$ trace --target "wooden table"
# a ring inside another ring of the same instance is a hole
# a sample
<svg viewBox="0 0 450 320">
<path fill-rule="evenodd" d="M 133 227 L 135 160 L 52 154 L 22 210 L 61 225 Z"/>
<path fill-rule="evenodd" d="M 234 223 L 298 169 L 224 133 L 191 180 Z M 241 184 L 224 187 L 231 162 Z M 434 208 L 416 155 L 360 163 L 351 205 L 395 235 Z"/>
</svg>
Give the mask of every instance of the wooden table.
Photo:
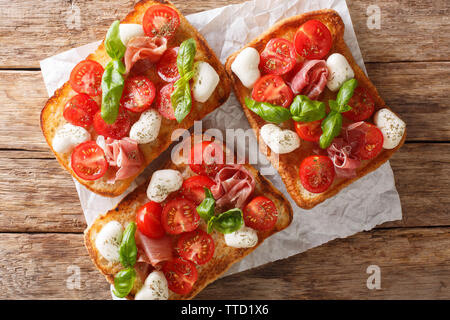
<svg viewBox="0 0 450 320">
<path fill-rule="evenodd" d="M 368 2 L 347 0 L 350 12 L 369 75 L 388 104 L 406 120 L 408 127 L 407 142 L 391 161 L 403 208 L 403 220 L 382 225 L 371 231 L 334 241 L 296 256 L 219 280 L 207 287 L 197 298 L 246 299 L 357 299 L 450 298 L 450 83 L 450 5 L 447 0 L 401 1 L 380 0 Z M 123 17 L 133 6 L 133 0 L 69 0 L 0 0 L 0 258 L 0 299 L 110 299 L 109 286 L 91 262 L 83 245 L 82 234 L 86 226 L 73 181 L 60 167 L 44 140 L 39 127 L 39 114 L 48 97 L 38 65 L 40 60 L 66 50 L 103 38 L 112 20 Z M 242 0 L 182 0 L 173 2 L 186 14 L 238 2 Z M 372 264 L 381 268 L 381 290 L 369 290 L 365 284 L 369 275 L 365 271 Z M 81 10 L 81 29 L 68 29 L 66 23 L 72 1 Z M 381 15 L 381 29 L 369 29 L 367 10 L 370 4 L 378 5 Z M 69 277 L 79 271 L 80 286 Z"/>
</svg>

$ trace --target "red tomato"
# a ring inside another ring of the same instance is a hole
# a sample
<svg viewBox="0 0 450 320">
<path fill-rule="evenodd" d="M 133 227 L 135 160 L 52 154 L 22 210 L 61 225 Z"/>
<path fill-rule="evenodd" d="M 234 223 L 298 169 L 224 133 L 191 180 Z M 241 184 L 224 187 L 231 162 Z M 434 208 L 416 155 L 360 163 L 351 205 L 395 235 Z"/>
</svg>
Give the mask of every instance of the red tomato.
<svg viewBox="0 0 450 320">
<path fill-rule="evenodd" d="M 157 97 L 156 104 L 158 110 L 161 115 L 165 118 L 171 120 L 176 120 L 173 107 L 172 106 L 171 99 L 171 95 L 174 90 L 173 82 L 168 84 L 162 87 Z"/>
<path fill-rule="evenodd" d="M 179 254 L 183 259 L 191 261 L 199 265 L 202 265 L 210 261 L 214 254 L 215 247 L 214 242 L 211 236 L 207 233 L 200 229 L 187 233 L 184 233 L 179 239 L 177 245 L 177 250 Z"/>
<path fill-rule="evenodd" d="M 162 268 L 162 272 L 163 272 L 168 282 L 169 289 L 175 293 L 183 295 L 188 293 L 191 291 L 194 284 L 198 278 L 198 273 L 195 264 L 189 261 L 182 260 L 180 257 L 176 259 L 171 261 L 166 262 Z"/>
<path fill-rule="evenodd" d="M 204 187 L 210 189 L 215 183 L 213 180 L 206 176 L 198 175 L 199 176 L 194 176 L 187 179 L 183 181 L 183 184 L 181 188 L 181 192 L 184 197 L 188 199 L 193 201 L 197 206 L 205 199 L 205 194 Z"/>
<path fill-rule="evenodd" d="M 79 93 L 85 93 L 91 96 L 98 96 L 101 92 L 101 82 L 104 70 L 102 66 L 98 62 L 91 60 L 83 60 L 75 66 L 70 75 L 69 83 L 73 90 Z"/>
<path fill-rule="evenodd" d="M 353 95 L 348 104 L 352 107 L 352 110 L 342 113 L 345 117 L 356 122 L 365 120 L 372 116 L 375 109 L 375 103 L 372 97 L 367 89 L 362 87 L 357 87 L 355 90 Z"/>
<path fill-rule="evenodd" d="M 163 237 L 165 233 L 165 231 L 161 223 L 162 208 L 160 204 L 152 201 L 150 201 L 139 208 L 139 209 L 136 215 L 136 223 L 138 228 L 141 233 L 150 238 L 157 239 Z"/>
<path fill-rule="evenodd" d="M 113 124 L 109 124 L 104 121 L 101 116 L 101 111 L 98 111 L 95 115 L 93 125 L 95 130 L 98 134 L 106 137 L 110 137 L 118 140 L 128 135 L 128 133 L 131 127 L 131 119 L 126 111 L 119 111 L 119 113 L 116 120 Z"/>
<path fill-rule="evenodd" d="M 210 177 L 214 177 L 221 168 L 225 165 L 226 157 L 222 147 L 218 144 L 211 141 L 203 141 L 195 145 L 191 150 L 190 161 L 189 163 L 191 170 L 200 175 L 205 175 Z"/>
<path fill-rule="evenodd" d="M 317 20 L 309 20 L 302 25 L 298 30 L 295 35 L 294 40 L 294 46 L 297 53 L 305 58 L 310 60 L 317 59 L 321 59 L 325 57 L 329 52 L 332 46 L 332 36 L 328 28 L 321 22 Z"/>
<path fill-rule="evenodd" d="M 307 157 L 303 160 L 300 166 L 299 174 L 301 182 L 304 188 L 310 192 L 315 193 L 321 193 L 325 191 L 330 187 L 334 180 L 335 174 L 334 164 L 328 156 L 320 155 L 315 155 Z"/>
<path fill-rule="evenodd" d="M 359 156 L 362 159 L 367 160 L 375 158 L 382 150 L 384 139 L 383 135 L 380 129 L 374 125 L 367 123 L 365 123 L 368 127 L 364 134 L 360 134 L 358 141 L 358 146 L 355 151 L 355 154 Z"/>
<path fill-rule="evenodd" d="M 300 138 L 304 140 L 314 142 L 318 142 L 320 139 L 321 134 L 322 136 L 322 130 L 321 125 L 323 120 L 316 120 L 318 121 L 306 122 L 294 122 L 296 131 Z"/>
<path fill-rule="evenodd" d="M 198 226 L 200 222 L 200 217 L 197 212 L 195 203 L 190 200 L 183 198 L 176 198 L 168 201 L 165 205 L 162 212 L 161 221 L 164 228 L 167 233 L 176 235 L 185 232 L 189 232 L 195 230 Z"/>
<path fill-rule="evenodd" d="M 252 98 L 257 101 L 262 102 L 267 102 L 274 105 L 281 106 L 285 107 L 285 108 L 289 107 L 292 102 L 293 98 L 293 92 L 280 76 L 276 75 L 270 75 L 270 74 L 262 77 L 256 82 L 252 91 Z"/>
<path fill-rule="evenodd" d="M 285 39 L 279 38 L 272 38 L 267 44 L 265 48 L 261 54 L 260 67 L 263 73 L 269 74 L 282 75 L 287 73 L 292 70 L 296 63 L 296 53 L 293 44 L 289 41 Z"/>
<path fill-rule="evenodd" d="M 258 196 L 251 200 L 246 206 L 243 211 L 243 216 L 245 225 L 251 228 L 258 230 L 268 230 L 272 229 L 275 225 L 277 221 L 278 213 L 275 204 L 269 199 L 263 196 Z"/>
<path fill-rule="evenodd" d="M 98 104 L 90 97 L 86 94 L 82 93 L 76 95 L 69 100 L 66 105 L 63 114 L 64 118 L 70 123 L 76 126 L 87 127 L 92 124 L 94 115 L 99 109 Z"/>
<path fill-rule="evenodd" d="M 152 37 L 156 36 L 163 37 L 170 39 L 175 33 L 180 23 L 179 15 L 175 10 L 168 6 L 164 5 L 153 5 L 148 8 L 144 15 L 143 20 L 143 27 L 144 31 L 147 36 Z"/>
<path fill-rule="evenodd" d="M 146 77 L 142 76 L 137 76 L 129 78 L 125 81 L 124 88 L 120 103 L 122 107 L 124 107 L 130 111 L 135 112 L 142 112 L 149 109 L 155 97 L 156 91 L 154 84 Z"/>
<path fill-rule="evenodd" d="M 96 180 L 102 177 L 106 172 L 108 168 L 108 163 L 104 152 L 102 148 L 97 145 L 95 141 L 88 141 L 82 143 L 75 147 L 71 156 L 71 166 L 75 173 L 81 178 L 85 180 Z"/>
<path fill-rule="evenodd" d="M 177 58 L 179 47 L 174 47 L 165 51 L 163 55 L 157 65 L 157 73 L 164 81 L 169 82 L 174 82 L 181 78 L 180 77 L 178 68 L 177 63 Z"/>
</svg>

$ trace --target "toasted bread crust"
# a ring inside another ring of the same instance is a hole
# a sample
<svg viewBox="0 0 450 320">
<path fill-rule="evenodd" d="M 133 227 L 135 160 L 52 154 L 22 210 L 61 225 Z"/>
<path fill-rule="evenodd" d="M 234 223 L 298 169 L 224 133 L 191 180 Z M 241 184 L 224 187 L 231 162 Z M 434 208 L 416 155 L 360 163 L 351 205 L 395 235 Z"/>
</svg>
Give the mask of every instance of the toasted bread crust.
<svg viewBox="0 0 450 320">
<path fill-rule="evenodd" d="M 169 41 L 169 47 L 177 45 L 186 39 L 192 37 L 196 40 L 197 46 L 196 61 L 200 60 L 208 62 L 216 71 L 219 75 L 220 81 L 212 96 L 204 103 L 194 102 L 191 113 L 179 124 L 173 120 L 163 119 L 160 132 L 156 141 L 140 146 L 145 160 L 141 170 L 134 176 L 124 180 L 119 180 L 112 184 L 107 182 L 106 177 L 93 181 L 83 180 L 76 175 L 70 165 L 70 153 L 62 154 L 55 152 L 52 146 L 52 142 L 56 129 L 66 122 L 63 117 L 64 106 L 70 98 L 76 94 L 71 88 L 68 82 L 58 89 L 48 101 L 41 112 L 40 119 L 41 129 L 50 148 L 61 165 L 68 171 L 83 185 L 91 191 L 106 197 L 114 197 L 123 193 L 130 185 L 133 180 L 144 170 L 147 165 L 161 154 L 177 137 L 172 137 L 172 133 L 179 128 L 189 129 L 196 120 L 200 120 L 227 101 L 231 90 L 231 81 L 223 66 L 204 38 L 169 1 L 160 0 L 156 1 L 144 0 L 136 4 L 133 10 L 120 22 L 125 23 L 141 23 L 145 11 L 151 6 L 158 3 L 170 6 L 176 10 L 180 17 L 180 25 L 174 38 Z M 102 42 L 96 51 L 87 58 L 99 62 L 104 68 L 110 60 Z M 92 128 L 90 132 L 94 141 L 97 135 Z M 148 69 L 147 74 L 154 81 L 151 76 L 154 71 Z M 96 102 L 100 102 L 101 98 L 95 97 Z"/>
<path fill-rule="evenodd" d="M 278 211 L 278 218 L 274 229 L 267 231 L 258 231 L 258 243 L 255 247 L 244 249 L 235 248 L 226 246 L 223 235 L 215 231 L 211 233 L 215 243 L 215 252 L 213 258 L 206 264 L 201 266 L 197 266 L 198 274 L 198 279 L 195 284 L 193 289 L 188 295 L 180 295 L 172 293 L 168 299 L 191 299 L 210 283 L 214 281 L 228 270 L 232 265 L 240 260 L 257 248 L 264 240 L 273 234 L 282 230 L 288 227 L 292 221 L 293 217 L 292 207 L 283 195 L 266 179 L 253 167 L 246 164 L 245 166 L 255 179 L 256 184 L 254 196 L 263 195 L 273 201 Z M 128 222 L 135 220 L 135 213 L 141 205 L 149 201 L 146 195 L 146 191 L 148 184 L 148 180 L 120 202 L 116 208 L 103 215 L 98 217 L 89 228 L 85 230 L 84 241 L 90 256 L 96 266 L 111 284 L 113 284 L 114 276 L 121 268 L 119 264 L 112 264 L 102 258 L 95 246 L 95 238 L 98 233 L 105 224 L 113 220 L 119 221 L 123 226 Z M 170 161 L 161 167 L 167 169 L 175 169 L 185 174 L 190 171 L 189 166 L 185 164 L 176 165 Z M 132 299 L 142 285 L 141 281 L 137 281 L 131 293 L 127 298 Z M 207 226 L 203 223 L 200 227 L 204 229 Z M 195 139 L 191 139 L 192 144 Z"/>
<path fill-rule="evenodd" d="M 270 150 L 260 136 L 260 129 L 266 122 L 260 117 L 245 106 L 245 97 L 251 97 L 251 91 L 242 84 L 237 76 L 232 73 L 231 66 L 237 55 L 245 48 L 252 47 L 261 52 L 269 40 L 276 37 L 286 38 L 292 40 L 297 29 L 305 22 L 312 19 L 319 20 L 329 28 L 333 38 L 333 46 L 328 54 L 337 53 L 344 55 L 354 71 L 355 77 L 360 85 L 368 89 L 375 102 L 375 109 L 388 108 L 375 87 L 355 61 L 343 38 L 344 34 L 344 23 L 336 11 L 328 9 L 306 13 L 285 19 L 280 21 L 238 51 L 232 54 L 227 60 L 225 66 L 228 73 L 232 79 L 234 91 L 258 140 L 260 151 L 268 157 L 272 164 L 278 171 L 289 193 L 298 206 L 306 209 L 310 209 L 329 198 L 335 195 L 345 187 L 369 173 L 375 170 L 388 160 L 403 144 L 406 138 L 406 131 L 400 144 L 394 149 L 390 150 L 384 149 L 376 158 L 369 161 L 363 161 L 361 167 L 357 169 L 357 177 L 350 179 L 336 178 L 331 187 L 322 194 L 311 194 L 303 188 L 298 175 L 300 163 L 306 157 L 312 154 L 313 143 L 302 141 L 301 147 L 290 153 L 277 155 Z M 336 94 L 326 88 L 320 98 L 321 102 L 336 98 Z M 282 126 L 295 131 L 293 121 L 288 121 Z"/>
</svg>

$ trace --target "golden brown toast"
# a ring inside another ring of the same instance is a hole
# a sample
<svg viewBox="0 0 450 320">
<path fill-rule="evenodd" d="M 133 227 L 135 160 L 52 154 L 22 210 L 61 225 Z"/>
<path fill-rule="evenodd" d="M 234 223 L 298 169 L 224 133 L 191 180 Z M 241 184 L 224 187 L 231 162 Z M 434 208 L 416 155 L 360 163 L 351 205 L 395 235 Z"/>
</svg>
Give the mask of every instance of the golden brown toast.
<svg viewBox="0 0 450 320">
<path fill-rule="evenodd" d="M 258 242 L 257 246 L 250 248 L 234 248 L 226 245 L 222 234 L 214 230 L 211 234 L 215 244 L 215 250 L 213 258 L 204 265 L 197 266 L 198 274 L 198 279 L 195 284 L 193 289 L 188 295 L 182 295 L 171 293 L 169 299 L 190 299 L 199 293 L 202 289 L 222 275 L 234 264 L 256 249 L 264 240 L 273 234 L 287 228 L 290 224 L 293 218 L 293 214 L 292 207 L 283 195 L 265 178 L 252 166 L 245 164 L 245 167 L 254 178 L 256 183 L 254 196 L 264 195 L 273 201 L 276 206 L 278 213 L 278 218 L 275 226 L 272 230 L 264 231 L 257 231 L 258 235 Z M 128 222 L 135 221 L 135 215 L 140 206 L 149 201 L 146 195 L 146 191 L 149 181 L 147 181 L 126 197 L 120 202 L 116 208 L 97 218 L 89 228 L 85 230 L 84 240 L 90 256 L 96 266 L 111 284 L 113 284 L 114 276 L 121 268 L 121 263 L 111 264 L 100 255 L 95 245 L 95 240 L 102 227 L 112 220 L 116 220 L 125 226 Z M 168 169 L 174 169 L 180 171 L 185 179 L 195 174 L 190 170 L 189 165 L 183 164 L 176 165 L 170 161 L 161 168 Z M 128 299 L 133 299 L 135 295 L 142 286 L 140 279 L 137 279 Z M 206 225 L 203 220 L 199 227 L 206 231 Z M 190 139 L 193 146 L 194 139 Z"/>
<path fill-rule="evenodd" d="M 258 140 L 261 152 L 267 156 L 273 165 L 278 171 L 289 193 L 298 206 L 307 209 L 312 208 L 318 204 L 335 195 L 346 186 L 378 168 L 390 158 L 404 143 L 406 136 L 406 131 L 400 144 L 394 149 L 389 150 L 385 149 L 375 158 L 371 160 L 364 160 L 357 170 L 357 177 L 349 179 L 336 178 L 328 190 L 319 194 L 309 193 L 301 184 L 298 173 L 300 165 L 303 159 L 313 154 L 313 143 L 302 140 L 299 148 L 288 154 L 274 154 L 260 136 L 260 128 L 267 122 L 247 108 L 244 101 L 245 97 L 251 97 L 251 90 L 245 87 L 231 70 L 231 66 L 236 57 L 244 48 L 253 47 L 259 52 L 263 51 L 268 41 L 273 38 L 284 38 L 292 41 L 297 30 L 302 24 L 311 19 L 319 20 L 329 28 L 333 38 L 333 46 L 328 54 L 339 53 L 345 56 L 354 71 L 358 84 L 368 89 L 375 102 L 375 111 L 384 108 L 388 108 L 375 87 L 355 61 L 343 38 L 344 34 L 344 23 L 336 11 L 329 9 L 310 12 L 285 19 L 280 21 L 238 51 L 232 54 L 227 60 L 225 66 L 228 73 L 232 77 L 234 91 Z M 336 99 L 336 94 L 325 88 L 319 99 L 326 102 L 331 99 Z M 295 131 L 293 119 L 282 123 L 283 129 L 290 129 Z M 373 123 L 373 117 L 366 121 Z"/>
<path fill-rule="evenodd" d="M 107 182 L 106 176 L 94 181 L 83 180 L 74 173 L 69 163 L 70 159 L 70 153 L 62 154 L 56 153 L 52 147 L 52 142 L 56 129 L 66 122 L 63 116 L 64 107 L 68 100 L 77 93 L 71 89 L 68 82 L 58 89 L 47 102 L 41 113 L 40 121 L 43 133 L 47 142 L 60 164 L 68 171 L 83 185 L 95 193 L 108 197 L 114 197 L 123 193 L 140 173 L 171 144 L 172 133 L 179 128 L 190 128 L 196 120 L 200 120 L 227 101 L 231 88 L 231 82 L 223 66 L 218 59 L 203 37 L 169 1 L 161 0 L 154 1 L 150 0 L 143 0 L 136 4 L 133 11 L 128 14 L 122 23 L 136 23 L 141 24 L 144 14 L 149 7 L 156 4 L 164 4 L 170 6 L 176 10 L 180 17 L 180 24 L 175 35 L 168 43 L 168 47 L 179 46 L 181 42 L 189 38 L 196 39 L 197 50 L 195 61 L 206 61 L 214 68 L 220 77 L 220 81 L 213 94 L 205 103 L 193 102 L 192 111 L 181 123 L 163 118 L 158 138 L 153 142 L 139 146 L 145 160 L 140 171 L 134 176 L 124 180 L 119 180 L 112 184 Z M 105 67 L 111 59 L 106 53 L 103 41 L 95 52 L 89 55 L 88 59 L 95 60 Z M 140 73 L 150 78 L 158 90 L 164 84 L 153 68 L 149 68 L 145 73 Z M 96 132 L 91 128 L 91 139 L 95 141 L 97 136 Z M 95 97 L 96 102 L 100 105 L 101 97 Z M 138 120 L 136 115 L 133 122 Z"/>
</svg>

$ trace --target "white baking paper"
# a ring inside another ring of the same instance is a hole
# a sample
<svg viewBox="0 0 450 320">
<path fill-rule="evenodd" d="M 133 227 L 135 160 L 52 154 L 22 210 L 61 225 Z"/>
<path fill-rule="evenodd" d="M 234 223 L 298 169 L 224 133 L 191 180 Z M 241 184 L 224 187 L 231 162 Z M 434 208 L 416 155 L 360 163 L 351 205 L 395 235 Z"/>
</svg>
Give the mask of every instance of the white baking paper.
<svg viewBox="0 0 450 320">
<path fill-rule="evenodd" d="M 339 194 L 310 210 L 304 210 L 298 207 L 288 194 L 284 185 L 265 157 L 259 153 L 259 166 L 262 171 L 289 200 L 294 210 L 294 219 L 290 227 L 268 239 L 251 254 L 231 268 L 226 275 L 238 272 L 303 252 L 337 238 L 344 238 L 361 231 L 369 230 L 384 222 L 402 219 L 401 205 L 390 164 L 386 163 L 378 169 L 342 190 Z M 332 8 L 339 13 L 345 24 L 345 40 L 359 66 L 365 70 L 364 64 L 345 0 L 284 0 L 259 0 L 228 6 L 194 14 L 186 18 L 201 32 L 223 63 L 230 54 L 240 48 L 281 19 L 309 11 L 327 8 Z M 97 47 L 98 42 L 73 49 L 41 61 L 41 68 L 47 90 L 50 95 L 67 80 L 74 65 L 83 59 Z M 164 162 L 171 157 L 168 150 L 151 164 L 130 188 L 122 196 L 115 198 L 105 198 L 92 193 L 75 181 L 81 204 L 87 223 L 90 224 L 97 215 L 114 208 L 119 201 Z M 204 128 L 217 128 L 223 131 L 233 128 L 250 129 L 249 125 L 233 93 L 228 102 L 204 119 L 202 124 Z M 247 147 L 244 145 L 238 145 L 237 150 Z M 250 143 L 257 143 L 253 135 Z"/>
</svg>

